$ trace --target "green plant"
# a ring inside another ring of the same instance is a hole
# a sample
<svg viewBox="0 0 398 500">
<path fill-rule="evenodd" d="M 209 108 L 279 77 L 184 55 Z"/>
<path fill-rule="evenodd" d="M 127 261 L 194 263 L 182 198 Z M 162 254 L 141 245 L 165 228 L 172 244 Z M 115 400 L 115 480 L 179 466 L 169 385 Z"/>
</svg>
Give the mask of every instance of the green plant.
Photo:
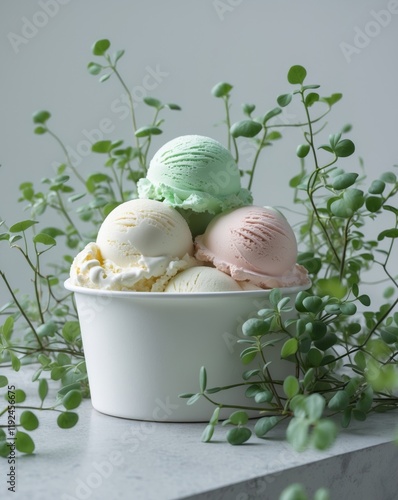
<svg viewBox="0 0 398 500">
<path fill-rule="evenodd" d="M 181 108 L 175 103 L 164 104 L 152 97 L 145 97 L 144 102 L 152 113 L 149 125 L 137 127 L 132 95 L 116 67 L 125 51 L 109 55 L 110 41 L 101 39 L 92 46 L 92 53 L 106 63 L 88 63 L 88 71 L 94 75 L 107 71 L 99 80 L 104 82 L 114 75 L 127 94 L 132 118 L 134 146 L 125 146 L 121 140 L 111 141 L 103 140 L 92 144 L 92 152 L 104 156 L 104 171 L 94 172 L 84 178 L 73 164 L 66 146 L 50 126 L 51 113 L 43 109 L 33 115 L 34 134 L 50 136 L 60 146 L 66 160 L 58 167 L 54 178 L 43 178 L 39 188 L 32 182 L 23 182 L 20 186 L 20 201 L 24 203 L 32 218 L 16 222 L 8 227 L 4 221 L 0 222 L 2 229 L 0 241 L 21 254 L 32 284 L 32 293 L 25 295 L 15 291 L 4 270 L 0 268 L 0 276 L 12 299 L 0 308 L 0 315 L 6 318 L 0 329 L 0 368 L 23 369 L 36 385 L 41 404 L 35 406 L 25 404 L 26 393 L 17 387 L 4 375 L 0 375 L 0 388 L 4 391 L 5 405 L 0 411 L 0 455 L 7 456 L 9 452 L 9 440 L 6 433 L 11 421 L 16 432 L 9 436 L 19 452 L 30 453 L 34 452 L 34 442 L 31 435 L 20 430 L 33 431 L 38 427 L 40 411 L 51 411 L 58 414 L 57 423 L 60 428 L 71 428 L 78 422 L 78 413 L 70 411 L 78 407 L 83 398 L 90 396 L 77 312 L 72 295 L 63 289 L 62 282 L 68 277 L 73 255 L 86 243 L 95 239 L 100 223 L 114 207 L 135 195 L 135 183 L 146 174 L 152 136 L 161 134 L 163 120 L 158 116 L 166 109 L 177 111 Z M 59 216 L 60 222 L 56 228 L 38 222 L 50 210 Z M 55 401 L 50 404 L 44 404 L 49 398 L 49 388 L 57 391 Z M 54 260 L 44 259 L 50 251 L 54 254 Z M 59 246 L 63 247 L 64 256 L 55 250 Z M 17 409 L 19 421 L 14 420 Z"/>
<path fill-rule="evenodd" d="M 340 133 L 329 135 L 329 142 L 318 146 L 316 140 L 325 125 L 315 126 L 341 97 L 338 93 L 324 99 L 315 91 L 320 85 L 305 85 L 306 71 L 302 66 L 292 66 L 287 75 L 288 82 L 296 87 L 291 93 L 280 95 L 276 101 L 281 107 L 287 106 L 295 96 L 301 101 L 305 116 L 302 125 L 305 140 L 296 150 L 301 162 L 301 171 L 289 182 L 295 192 L 293 201 L 300 206 L 303 217 L 298 233 L 303 251 L 297 261 L 306 267 L 312 280 L 312 288 L 298 294 L 294 304 L 277 289 L 270 293 L 270 307 L 258 311 L 258 317 L 247 319 L 242 328 L 244 338 L 238 341 L 246 346 L 241 353 L 242 364 L 251 366 L 243 374 L 242 388 L 251 403 L 236 410 L 222 425 L 233 425 L 226 437 L 231 444 L 241 444 L 250 438 L 251 432 L 247 426 L 248 410 L 257 410 L 262 417 L 257 421 L 254 430 L 257 437 L 266 438 L 268 431 L 288 418 L 286 438 L 298 451 L 311 444 L 322 450 L 333 443 L 337 430 L 335 421 L 327 417 L 339 414 L 341 425 L 346 428 L 352 419 L 363 421 L 370 412 L 383 412 L 398 407 L 398 396 L 392 392 L 398 385 L 397 355 L 398 345 L 397 278 L 392 257 L 394 243 L 398 235 L 398 208 L 392 204 L 398 190 L 397 176 L 392 172 L 387 172 L 369 182 L 365 175 L 343 170 L 337 163 L 355 152 L 354 142 L 342 136 L 351 129 L 347 125 Z M 203 441 L 210 441 L 218 421 L 218 410 L 224 406 L 214 395 L 231 387 L 207 388 L 207 375 L 204 366 L 200 374 L 200 393 L 183 395 L 190 405 L 202 396 L 217 407 L 202 437 Z M 270 127 L 266 118 L 254 120 L 250 118 L 232 125 L 229 129 L 234 141 L 239 136 L 256 138 L 262 130 L 262 139 L 256 139 L 259 152 L 267 142 Z M 375 267 L 384 273 L 384 303 L 376 310 L 371 311 L 371 297 L 362 291 L 366 273 Z M 273 366 L 267 361 L 267 348 L 280 344 L 280 357 L 292 363 L 292 374 L 282 381 L 273 378 Z M 327 105 L 327 111 L 313 119 L 311 110 L 318 104 Z M 377 235 L 372 238 L 372 224 L 378 222 Z M 254 173 L 255 163 L 249 172 L 251 184 Z M 270 114 L 276 116 L 282 108 L 275 108 Z M 311 158 L 311 168 L 304 162 L 307 157 Z M 323 151 L 325 159 L 321 161 L 320 155 Z"/>
<path fill-rule="evenodd" d="M 304 487 L 299 483 L 293 483 L 284 489 L 279 497 L 279 500 L 309 500 L 310 497 L 308 496 L 306 491 Z M 320 488 L 314 493 L 313 500 L 329 500 L 330 496 L 329 491 L 324 488 Z"/>
<path fill-rule="evenodd" d="M 321 167 L 314 138 L 323 131 L 322 120 L 340 99 L 341 93 L 322 98 L 315 92 L 317 85 L 304 85 L 305 69 L 295 65 L 289 72 L 288 81 L 299 86 L 292 93 L 279 96 L 277 107 L 258 118 L 253 117 L 255 105 L 243 105 L 244 119 L 231 125 L 230 104 L 232 85 L 223 82 L 215 86 L 211 93 L 225 103 L 228 144 L 238 162 L 241 139 L 253 141 L 255 151 L 252 166 L 240 170 L 251 188 L 261 152 L 282 137 L 282 127 L 304 128 L 304 143 L 297 150 L 301 165 L 299 174 L 292 179 L 295 200 L 307 214 L 298 234 L 305 252 L 300 255 L 300 262 L 308 268 L 314 284 L 311 290 L 300 294 L 294 306 L 298 318 L 286 320 L 285 315 L 292 307 L 277 289 L 272 294 L 271 308 L 259 312 L 261 316 L 244 324 L 244 341 L 247 345 L 242 354 L 243 364 L 259 361 L 259 368 L 244 371 L 242 386 L 253 401 L 250 405 L 269 414 L 256 423 L 256 432 L 261 438 L 277 422 L 293 416 L 291 424 L 303 438 L 289 438 L 297 448 L 311 440 L 319 447 L 328 446 L 335 434 L 335 428 L 324 415 L 326 406 L 333 412 L 343 412 L 345 424 L 352 417 L 363 420 L 369 411 L 380 411 L 397 406 L 397 399 L 389 393 L 396 380 L 396 366 L 398 318 L 393 312 L 397 302 L 391 299 L 398 284 L 388 268 L 394 240 L 398 236 L 397 211 L 390 203 L 398 188 L 396 178 L 392 172 L 371 183 L 367 194 L 359 188 L 367 179 L 339 170 L 334 163 L 354 152 L 353 143 L 339 134 L 331 136 L 329 144 L 321 146 L 329 158 Z M 84 177 L 74 165 L 63 142 L 50 126 L 51 115 L 47 110 L 34 113 L 35 134 L 48 136 L 57 142 L 66 157 L 53 178 L 44 178 L 38 188 L 32 181 L 20 184 L 20 201 L 26 204 L 31 218 L 8 225 L 2 220 L 1 243 L 20 253 L 30 277 L 31 293 L 24 295 L 15 290 L 3 269 L 0 274 L 11 300 L 0 308 L 3 323 L 0 327 L 0 368 L 24 370 L 36 385 L 41 404 L 34 406 L 25 404 L 25 393 L 1 374 L 0 381 L 7 403 L 0 411 L 0 417 L 5 418 L 10 408 L 23 410 L 15 424 L 19 452 L 33 453 L 34 443 L 30 434 L 39 424 L 40 411 L 52 411 L 58 414 L 57 424 L 62 428 L 72 427 L 79 419 L 75 410 L 89 391 L 78 319 L 72 295 L 63 290 L 61 283 L 68 275 L 73 256 L 85 243 L 93 240 L 103 219 L 115 206 L 135 196 L 136 182 L 146 174 L 153 136 L 161 134 L 164 120 L 159 115 L 167 110 L 181 110 L 178 105 L 148 97 L 143 100 L 152 115 L 147 125 L 137 126 L 133 97 L 117 66 L 125 51 L 110 54 L 109 40 L 99 40 L 93 45 L 92 52 L 100 62 L 89 62 L 88 69 L 93 76 L 102 73 L 99 82 L 116 79 L 126 93 L 131 110 L 133 145 L 126 145 L 121 141 L 98 141 L 92 145 L 92 151 L 104 158 L 104 169 Z M 356 313 L 357 304 L 368 305 L 371 299 L 360 291 L 363 273 L 374 264 L 379 264 L 392 284 L 386 290 L 388 302 L 375 312 Z M 272 366 L 267 366 L 264 350 L 268 332 L 282 330 L 285 341 L 281 349 L 282 356 L 295 364 L 296 374 L 282 382 L 271 379 Z M 202 368 L 200 391 L 188 399 L 191 404 L 202 396 L 216 403 L 216 409 L 204 434 L 204 441 L 211 439 L 222 404 L 213 400 L 212 395 L 226 388 L 207 389 L 206 370 Z M 227 439 L 234 444 L 240 444 L 250 437 L 245 409 L 238 408 L 225 423 L 233 425 Z M 304 104 L 305 118 L 302 123 L 280 124 L 276 118 L 295 96 Z M 385 212 L 395 219 L 376 239 L 367 237 L 363 233 L 366 224 Z M 8 454 L 7 422 L 0 421 L 0 455 Z M 58 227 L 45 225 L 45 213 L 54 211 L 61 218 Z M 350 380 L 339 373 L 339 365 L 349 364 L 356 376 Z M 313 119 L 310 113 L 314 105 L 324 107 Z M 314 168 L 308 169 L 305 158 L 311 152 Z M 55 391 L 56 397 L 54 403 L 46 403 Z M 344 349 L 342 354 L 335 355 L 336 347 Z M 383 242 L 390 242 L 385 250 L 381 246 Z"/>
</svg>

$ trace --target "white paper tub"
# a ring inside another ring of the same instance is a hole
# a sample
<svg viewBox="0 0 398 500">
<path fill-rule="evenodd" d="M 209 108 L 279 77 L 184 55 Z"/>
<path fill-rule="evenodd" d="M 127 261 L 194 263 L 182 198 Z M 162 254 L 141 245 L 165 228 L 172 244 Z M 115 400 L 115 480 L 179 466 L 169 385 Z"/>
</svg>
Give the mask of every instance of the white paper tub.
<svg viewBox="0 0 398 500">
<path fill-rule="evenodd" d="M 248 368 L 241 363 L 239 354 L 245 346 L 236 342 L 242 336 L 241 327 L 245 320 L 256 315 L 258 310 L 268 306 L 268 290 L 255 291 L 202 293 L 182 294 L 95 290 L 74 286 L 67 280 L 64 287 L 74 292 L 78 310 L 91 393 L 92 405 L 98 411 L 115 416 L 141 420 L 179 422 L 208 421 L 215 406 L 203 399 L 190 406 L 186 406 L 186 400 L 177 396 L 182 393 L 199 391 L 199 371 L 202 364 L 207 369 L 208 387 L 221 386 L 242 382 L 241 373 Z M 266 352 L 267 361 L 272 361 L 270 369 L 274 378 L 283 379 L 287 374 L 292 373 L 293 364 L 280 359 L 280 343 Z M 211 397 L 217 402 L 252 405 L 254 400 L 244 397 L 244 389 L 216 393 Z M 291 296 L 293 300 L 302 287 L 283 289 L 284 296 Z M 282 341 L 286 338 L 284 334 L 279 334 Z"/>
</svg>

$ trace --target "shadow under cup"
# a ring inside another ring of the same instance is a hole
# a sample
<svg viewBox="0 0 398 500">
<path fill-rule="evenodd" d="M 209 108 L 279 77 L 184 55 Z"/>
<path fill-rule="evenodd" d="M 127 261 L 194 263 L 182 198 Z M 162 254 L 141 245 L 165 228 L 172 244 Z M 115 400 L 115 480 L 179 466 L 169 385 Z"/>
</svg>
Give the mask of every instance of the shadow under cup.
<svg viewBox="0 0 398 500">
<path fill-rule="evenodd" d="M 269 290 L 201 293 L 162 293 L 95 290 L 72 285 L 68 279 L 64 286 L 74 293 L 78 311 L 93 406 L 97 411 L 113 416 L 152 421 L 187 422 L 208 421 L 215 407 L 203 398 L 192 405 L 186 405 L 186 399 L 179 398 L 180 393 L 194 393 L 199 391 L 199 373 L 201 365 L 207 368 L 208 388 L 230 385 L 242 382 L 242 372 L 257 365 L 244 366 L 240 359 L 240 353 L 245 346 L 237 342 L 243 335 L 241 331 L 242 324 L 250 317 L 255 317 L 259 309 L 269 306 Z M 272 362 L 270 368 L 273 378 L 282 380 L 295 369 L 293 364 L 280 359 L 280 350 L 285 334 L 275 334 L 281 341 L 266 351 L 266 360 Z M 214 401 L 230 404 L 252 406 L 254 401 L 244 396 L 245 388 L 236 388 L 211 395 Z M 283 295 L 295 298 L 296 294 L 309 286 L 282 289 Z M 225 418 L 231 411 L 227 410 L 220 418 Z"/>
</svg>

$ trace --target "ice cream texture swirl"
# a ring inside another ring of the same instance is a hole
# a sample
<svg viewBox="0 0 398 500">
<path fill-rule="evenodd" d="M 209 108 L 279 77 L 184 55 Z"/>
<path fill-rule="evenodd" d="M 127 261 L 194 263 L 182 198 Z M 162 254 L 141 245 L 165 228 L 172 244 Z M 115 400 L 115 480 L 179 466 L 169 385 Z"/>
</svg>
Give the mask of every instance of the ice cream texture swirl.
<svg viewBox="0 0 398 500">
<path fill-rule="evenodd" d="M 239 169 L 231 153 L 218 142 L 208 137 L 197 135 L 186 135 L 171 140 L 159 149 L 151 161 L 146 178 L 141 179 L 138 183 L 138 197 L 160 200 L 173 207 L 189 210 L 199 213 L 207 212 L 211 214 L 216 214 L 227 209 L 250 204 L 252 200 L 251 192 L 241 187 Z"/>
</svg>

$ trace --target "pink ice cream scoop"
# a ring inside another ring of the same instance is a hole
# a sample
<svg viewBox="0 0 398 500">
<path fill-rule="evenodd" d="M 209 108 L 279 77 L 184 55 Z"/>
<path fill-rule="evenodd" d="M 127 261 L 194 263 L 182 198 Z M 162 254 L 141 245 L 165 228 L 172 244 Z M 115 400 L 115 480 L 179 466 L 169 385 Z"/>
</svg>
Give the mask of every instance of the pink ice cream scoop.
<svg viewBox="0 0 398 500">
<path fill-rule="evenodd" d="M 264 288 L 287 287 L 310 284 L 308 274 L 305 268 L 297 264 L 297 244 L 294 232 L 284 216 L 278 211 L 269 207 L 247 206 L 219 214 L 211 221 L 204 234 L 195 238 L 195 257 L 199 260 L 212 263 L 216 268 L 228 274 L 237 281 L 247 281 L 252 284 Z"/>
</svg>

